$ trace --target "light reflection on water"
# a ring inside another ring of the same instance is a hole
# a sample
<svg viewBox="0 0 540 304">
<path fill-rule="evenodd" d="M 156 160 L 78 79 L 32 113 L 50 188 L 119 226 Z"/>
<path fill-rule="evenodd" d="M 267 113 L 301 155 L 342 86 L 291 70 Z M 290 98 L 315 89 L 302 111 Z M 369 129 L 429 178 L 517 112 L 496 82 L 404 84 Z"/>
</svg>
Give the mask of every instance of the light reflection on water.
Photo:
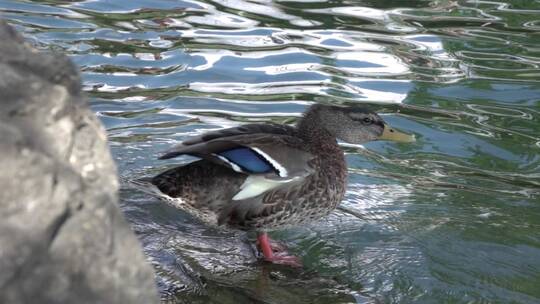
<svg viewBox="0 0 540 304">
<path fill-rule="evenodd" d="M 190 158 L 162 162 L 155 159 L 159 152 L 182 139 L 209 130 L 253 122 L 293 123 L 309 103 L 363 103 L 381 112 L 392 125 L 416 135 L 418 142 L 407 145 L 379 142 L 359 146 L 344 145 L 349 166 L 349 189 L 341 209 L 319 222 L 273 234 L 304 259 L 306 269 L 300 272 L 258 263 L 252 245 L 253 235 L 218 231 L 205 226 L 127 184 L 121 192 L 122 207 L 156 268 L 158 285 L 170 303 L 322 303 L 501 302 L 534 303 L 540 301 L 540 205 L 540 123 L 540 50 L 540 1 L 346 1 L 297 0 L 293 1 L 169 1 L 165 0 L 45 2 L 0 0 L 0 15 L 16 26 L 35 47 L 67 53 L 81 68 L 92 107 L 108 129 L 110 144 L 121 174 L 126 179 L 152 175 Z"/>
</svg>

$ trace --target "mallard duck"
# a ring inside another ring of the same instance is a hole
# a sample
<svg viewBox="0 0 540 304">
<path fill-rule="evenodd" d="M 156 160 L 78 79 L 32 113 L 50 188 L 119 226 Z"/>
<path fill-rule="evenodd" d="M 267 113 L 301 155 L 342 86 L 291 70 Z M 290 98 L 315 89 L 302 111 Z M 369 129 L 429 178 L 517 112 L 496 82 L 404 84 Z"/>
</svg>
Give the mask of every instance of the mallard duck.
<svg viewBox="0 0 540 304">
<path fill-rule="evenodd" d="M 186 140 L 167 151 L 159 159 L 168 159 L 183 155 L 191 155 L 201 159 L 169 170 L 154 177 L 151 181 L 176 207 L 185 210 L 211 225 L 236 229 L 257 231 L 257 239 L 265 260 L 282 264 L 299 265 L 298 258 L 278 252 L 277 247 L 269 238 L 266 231 L 297 225 L 322 218 L 332 212 L 342 200 L 346 190 L 347 168 L 344 155 L 336 139 L 355 144 L 376 140 L 389 140 L 405 142 L 414 141 L 414 136 L 402 133 L 389 127 L 378 114 L 361 107 L 350 107 L 315 104 L 310 107 L 295 126 L 275 124 L 248 124 L 206 133 Z"/>
</svg>

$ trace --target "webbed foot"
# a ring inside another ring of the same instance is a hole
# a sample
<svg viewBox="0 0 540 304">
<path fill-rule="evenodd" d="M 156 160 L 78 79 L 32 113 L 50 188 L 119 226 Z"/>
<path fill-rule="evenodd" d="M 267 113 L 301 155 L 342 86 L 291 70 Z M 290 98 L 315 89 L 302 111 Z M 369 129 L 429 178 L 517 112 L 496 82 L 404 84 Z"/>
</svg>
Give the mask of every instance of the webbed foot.
<svg viewBox="0 0 540 304">
<path fill-rule="evenodd" d="M 259 233 L 257 238 L 258 244 L 263 254 L 264 260 L 275 264 L 286 265 L 294 267 L 301 267 L 303 266 L 301 261 L 298 257 L 288 254 L 284 245 L 271 240 L 268 236 L 266 232 L 262 232 L 264 233 Z"/>
</svg>

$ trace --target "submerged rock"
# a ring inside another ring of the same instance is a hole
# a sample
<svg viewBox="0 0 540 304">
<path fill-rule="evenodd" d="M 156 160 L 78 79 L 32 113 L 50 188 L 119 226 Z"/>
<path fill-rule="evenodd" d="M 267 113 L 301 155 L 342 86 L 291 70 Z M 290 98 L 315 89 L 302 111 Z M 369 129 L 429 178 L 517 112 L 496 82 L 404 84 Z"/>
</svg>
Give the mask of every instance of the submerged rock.
<svg viewBox="0 0 540 304">
<path fill-rule="evenodd" d="M 74 65 L 64 56 L 38 52 L 25 44 L 23 40 L 11 27 L 0 21 L 0 119 L 0 285 L 0 303 L 158 303 L 152 268 L 146 261 L 139 243 L 121 214 L 117 204 L 118 183 L 115 167 L 107 146 L 105 133 L 100 123 L 89 108 L 80 90 L 80 79 Z"/>
</svg>

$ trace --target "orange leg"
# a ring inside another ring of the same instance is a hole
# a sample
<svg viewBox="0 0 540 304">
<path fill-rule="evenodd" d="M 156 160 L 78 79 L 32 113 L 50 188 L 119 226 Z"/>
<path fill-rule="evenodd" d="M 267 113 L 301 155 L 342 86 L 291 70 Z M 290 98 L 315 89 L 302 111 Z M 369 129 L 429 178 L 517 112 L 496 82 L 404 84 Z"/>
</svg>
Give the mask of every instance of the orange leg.
<svg viewBox="0 0 540 304">
<path fill-rule="evenodd" d="M 299 258 L 295 256 L 289 255 L 279 246 L 272 246 L 272 242 L 268 236 L 267 232 L 262 232 L 257 235 L 258 244 L 263 254 L 265 260 L 272 263 L 292 266 L 295 267 L 302 267 L 302 264 Z"/>
</svg>

